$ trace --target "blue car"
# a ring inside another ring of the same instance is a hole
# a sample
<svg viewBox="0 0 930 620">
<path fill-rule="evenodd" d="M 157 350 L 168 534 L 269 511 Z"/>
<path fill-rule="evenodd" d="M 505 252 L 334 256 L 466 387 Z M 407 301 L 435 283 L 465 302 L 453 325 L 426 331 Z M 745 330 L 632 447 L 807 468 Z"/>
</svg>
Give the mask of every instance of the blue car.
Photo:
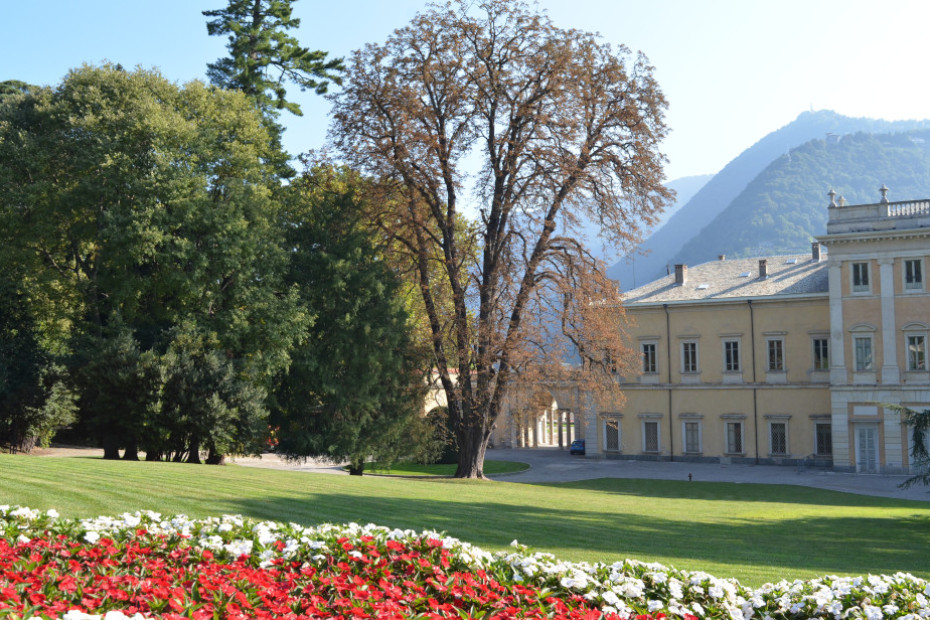
<svg viewBox="0 0 930 620">
<path fill-rule="evenodd" d="M 573 440 L 570 446 L 570 455 L 585 455 L 585 439 L 577 439 Z"/>
</svg>

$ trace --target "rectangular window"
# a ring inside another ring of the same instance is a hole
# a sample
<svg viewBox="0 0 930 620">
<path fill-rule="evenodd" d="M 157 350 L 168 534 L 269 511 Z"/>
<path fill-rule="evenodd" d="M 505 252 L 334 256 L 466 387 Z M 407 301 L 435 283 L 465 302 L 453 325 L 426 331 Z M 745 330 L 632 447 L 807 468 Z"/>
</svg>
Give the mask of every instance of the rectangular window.
<svg viewBox="0 0 930 620">
<path fill-rule="evenodd" d="M 700 440 L 700 430 L 698 422 L 684 422 L 684 436 L 685 452 L 690 453 L 698 453 L 701 451 Z"/>
<path fill-rule="evenodd" d="M 768 359 L 768 371 L 784 371 L 784 341 L 781 339 L 770 339 L 767 341 Z"/>
<path fill-rule="evenodd" d="M 682 345 L 682 372 L 698 372 L 698 346 L 696 342 L 684 342 Z"/>
<path fill-rule="evenodd" d="M 644 452 L 656 453 L 659 452 L 659 423 L 647 421 L 643 423 L 644 441 Z"/>
<path fill-rule="evenodd" d="M 742 428 L 742 422 L 726 422 L 727 440 L 727 453 L 732 454 L 743 454 Z"/>
<path fill-rule="evenodd" d="M 770 444 L 771 454 L 776 455 L 787 455 L 787 424 L 782 422 L 774 422 L 770 424 Z"/>
<path fill-rule="evenodd" d="M 855 364 L 855 371 L 873 371 L 872 348 L 872 341 L 871 337 L 854 337 Z"/>
<path fill-rule="evenodd" d="M 922 269 L 922 265 L 921 260 L 917 259 L 904 261 L 905 279 L 905 289 L 910 290 L 919 290 L 923 288 Z"/>
<path fill-rule="evenodd" d="M 815 454 L 819 456 L 827 456 L 832 455 L 832 425 L 829 423 L 817 423 L 815 426 Z"/>
<path fill-rule="evenodd" d="M 604 450 L 610 452 L 618 452 L 620 449 L 620 429 L 619 420 L 615 418 L 608 418 L 604 420 Z"/>
<path fill-rule="evenodd" d="M 829 340 L 826 338 L 813 338 L 813 366 L 814 370 L 829 370 Z"/>
<path fill-rule="evenodd" d="M 907 352 L 908 364 L 907 369 L 910 371 L 923 371 L 927 369 L 926 358 L 926 340 L 924 335 L 909 335 L 907 338 Z"/>
<path fill-rule="evenodd" d="M 737 340 L 724 341 L 724 370 L 727 372 L 738 372 L 741 370 L 740 361 L 740 353 L 739 348 L 740 342 Z"/>
<path fill-rule="evenodd" d="M 657 349 L 655 343 L 644 343 L 642 346 L 643 372 L 646 373 L 657 373 Z"/>
<path fill-rule="evenodd" d="M 852 274 L 853 292 L 867 292 L 870 290 L 869 281 L 869 263 L 865 262 L 858 262 L 856 263 L 852 263 Z"/>
</svg>

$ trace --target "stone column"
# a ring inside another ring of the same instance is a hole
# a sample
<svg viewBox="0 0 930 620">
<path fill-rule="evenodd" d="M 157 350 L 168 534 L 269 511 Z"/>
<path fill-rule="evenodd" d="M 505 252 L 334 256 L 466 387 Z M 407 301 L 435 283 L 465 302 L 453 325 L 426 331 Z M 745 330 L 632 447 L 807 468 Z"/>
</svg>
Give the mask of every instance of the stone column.
<svg viewBox="0 0 930 620">
<path fill-rule="evenodd" d="M 883 385 L 900 383 L 900 374 L 897 357 L 897 347 L 898 335 L 896 329 L 894 287 L 894 261 L 890 258 L 879 259 L 880 273 L 881 306 L 882 320 L 882 344 L 883 360 L 881 372 L 881 380 Z"/>
</svg>

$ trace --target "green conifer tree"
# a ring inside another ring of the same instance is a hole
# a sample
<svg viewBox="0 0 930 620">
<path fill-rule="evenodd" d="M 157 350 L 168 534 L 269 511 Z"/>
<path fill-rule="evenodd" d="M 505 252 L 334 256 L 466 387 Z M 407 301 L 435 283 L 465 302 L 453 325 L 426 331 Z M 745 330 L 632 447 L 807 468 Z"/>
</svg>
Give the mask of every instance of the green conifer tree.
<svg viewBox="0 0 930 620">
<path fill-rule="evenodd" d="M 286 83 L 294 83 L 302 90 L 310 89 L 320 94 L 326 93 L 329 82 L 342 83 L 338 74 L 343 68 L 342 59 L 327 59 L 328 53 L 300 46 L 296 38 L 286 32 L 299 27 L 300 20 L 292 16 L 292 0 L 230 0 L 226 8 L 202 12 L 213 19 L 206 24 L 209 35 L 228 35 L 228 56 L 208 65 L 208 77 L 213 84 L 221 88 L 241 91 L 256 102 L 267 116 L 275 116 L 278 110 L 284 109 L 298 116 L 303 115 L 299 105 L 286 99 Z"/>
</svg>

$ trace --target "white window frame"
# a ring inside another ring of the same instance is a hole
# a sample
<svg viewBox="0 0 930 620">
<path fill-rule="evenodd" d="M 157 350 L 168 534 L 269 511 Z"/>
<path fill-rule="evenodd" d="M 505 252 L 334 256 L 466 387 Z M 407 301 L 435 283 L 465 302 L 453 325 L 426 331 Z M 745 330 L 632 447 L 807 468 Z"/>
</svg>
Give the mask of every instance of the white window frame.
<svg viewBox="0 0 930 620">
<path fill-rule="evenodd" d="M 643 419 L 641 424 L 642 444 L 642 450 L 644 454 L 660 454 L 662 449 L 661 442 L 661 420 L 657 419 Z M 656 446 L 654 450 L 649 448 L 647 444 L 647 426 L 652 424 L 655 424 L 655 432 Z"/>
<path fill-rule="evenodd" d="M 905 341 L 906 367 L 907 372 L 926 372 L 928 368 L 927 361 L 927 333 L 913 332 L 904 334 Z M 912 357 L 911 340 L 919 338 L 921 342 L 918 350 L 919 358 Z"/>
<path fill-rule="evenodd" d="M 861 294 L 867 294 L 871 292 L 871 265 L 869 261 L 853 261 L 850 267 L 850 289 L 852 293 Z M 857 285 L 857 278 L 860 282 Z M 861 281 L 864 278 L 864 282 Z"/>
<path fill-rule="evenodd" d="M 725 453 L 729 455 L 745 455 L 745 424 L 743 419 L 724 419 L 724 444 L 726 452 Z M 733 446 L 730 441 L 730 435 L 731 425 L 739 425 L 739 446 L 740 450 L 732 450 Z"/>
<path fill-rule="evenodd" d="M 723 352 L 723 372 L 728 373 L 742 373 L 741 346 L 741 339 L 729 337 L 724 339 L 722 344 Z M 730 368 L 730 363 L 728 347 L 730 344 L 735 345 L 735 367 Z"/>
<path fill-rule="evenodd" d="M 703 439 L 702 435 L 703 431 L 701 420 L 696 418 L 686 418 L 682 420 L 682 448 L 684 454 L 703 454 Z M 691 447 L 697 449 L 689 449 L 688 440 L 688 425 L 693 423 L 696 427 L 697 435 L 696 439 L 697 445 Z"/>
<path fill-rule="evenodd" d="M 700 373 L 700 353 L 699 342 L 696 340 L 684 340 L 680 343 L 681 359 L 681 374 L 695 374 Z M 691 345 L 693 345 L 694 355 L 693 364 L 693 368 L 689 369 L 687 363 L 686 347 Z"/>
<path fill-rule="evenodd" d="M 788 419 L 773 419 L 768 423 L 769 431 L 769 455 L 777 457 L 787 456 L 790 454 L 789 439 L 789 423 Z M 779 452 L 775 452 L 774 432 L 774 428 L 781 425 L 784 429 L 784 450 Z"/>
<path fill-rule="evenodd" d="M 906 258 L 902 260 L 902 284 L 903 290 L 907 293 L 922 292 L 924 289 L 924 262 L 922 258 Z M 909 264 L 915 265 L 916 271 L 909 272 Z M 915 281 L 908 282 L 909 276 Z"/>
<path fill-rule="evenodd" d="M 823 335 L 816 335 L 811 337 L 812 366 L 812 370 L 817 371 L 828 371 L 830 367 L 830 341 L 829 336 Z M 825 349 L 826 355 L 821 358 L 825 365 L 818 365 L 818 350 L 817 343 L 822 341 L 825 345 Z"/>
<path fill-rule="evenodd" d="M 875 372 L 875 357 L 874 338 L 872 334 L 860 333 L 854 333 L 852 338 L 853 367 L 855 372 Z M 868 343 L 868 365 L 861 364 L 859 353 L 859 342 Z"/>
<path fill-rule="evenodd" d="M 768 337 L 766 340 L 766 367 L 768 372 L 786 372 L 785 353 L 785 337 Z M 774 367 L 772 363 L 772 353 L 773 345 L 777 342 L 780 356 L 780 363 L 779 367 Z"/>
<path fill-rule="evenodd" d="M 622 453 L 622 445 L 621 440 L 622 436 L 621 421 L 619 416 L 613 415 L 603 416 L 602 432 L 603 440 L 603 448 L 604 452 L 615 453 Z M 612 448 L 608 446 L 608 430 L 612 424 L 616 424 L 616 448 Z"/>
<path fill-rule="evenodd" d="M 658 343 L 654 341 L 640 342 L 640 350 L 642 358 L 642 370 L 643 374 L 658 374 Z M 652 347 L 652 363 L 653 369 L 651 370 L 647 369 L 646 362 L 647 359 L 646 354 L 646 347 Z"/>
</svg>

